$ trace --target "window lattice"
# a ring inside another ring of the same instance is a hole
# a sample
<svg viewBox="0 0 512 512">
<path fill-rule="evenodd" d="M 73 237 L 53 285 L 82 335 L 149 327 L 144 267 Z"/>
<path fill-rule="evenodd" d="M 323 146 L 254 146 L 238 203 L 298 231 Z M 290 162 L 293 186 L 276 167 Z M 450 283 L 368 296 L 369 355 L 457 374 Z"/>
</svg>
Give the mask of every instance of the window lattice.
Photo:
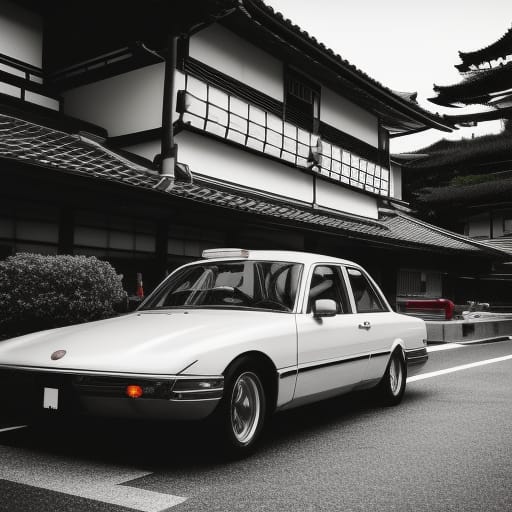
<svg viewBox="0 0 512 512">
<path fill-rule="evenodd" d="M 311 150 L 318 152 L 317 160 L 318 164 L 311 168 L 316 172 L 335 181 L 385 196 L 389 196 L 389 170 L 340 147 L 319 139 L 319 137 L 251 104 L 197 79 L 187 75 L 186 84 L 186 92 L 182 109 L 182 121 L 197 129 L 207 132 L 253 150 L 261 152 L 303 168 L 308 167 Z"/>
</svg>

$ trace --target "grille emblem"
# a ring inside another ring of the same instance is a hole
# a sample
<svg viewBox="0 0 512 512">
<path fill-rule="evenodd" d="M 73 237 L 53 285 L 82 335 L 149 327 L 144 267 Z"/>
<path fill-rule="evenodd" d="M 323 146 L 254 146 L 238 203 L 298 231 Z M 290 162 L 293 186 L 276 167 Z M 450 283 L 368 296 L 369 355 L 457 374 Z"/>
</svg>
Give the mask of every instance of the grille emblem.
<svg viewBox="0 0 512 512">
<path fill-rule="evenodd" d="M 53 353 L 52 352 L 51 359 L 53 360 L 57 360 L 62 358 L 66 354 L 66 350 L 58 350 Z"/>
</svg>

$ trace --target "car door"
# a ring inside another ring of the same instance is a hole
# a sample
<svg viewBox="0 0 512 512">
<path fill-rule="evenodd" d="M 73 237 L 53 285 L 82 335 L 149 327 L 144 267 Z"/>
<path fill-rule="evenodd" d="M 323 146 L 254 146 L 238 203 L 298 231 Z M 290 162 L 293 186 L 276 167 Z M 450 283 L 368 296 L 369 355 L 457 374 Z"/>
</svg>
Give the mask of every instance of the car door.
<svg viewBox="0 0 512 512">
<path fill-rule="evenodd" d="M 358 343 L 357 330 L 341 267 L 340 265 L 326 264 L 317 264 L 311 270 L 307 287 L 307 299 L 303 305 L 302 313 L 297 314 L 298 351 L 298 372 L 294 399 L 304 401 L 309 397 L 333 394 L 341 390 L 352 387 L 360 381 L 363 369 L 367 367 L 368 356 Z M 335 316 L 317 318 L 313 312 L 313 302 L 319 299 L 331 299 L 337 303 L 337 312 Z"/>
<path fill-rule="evenodd" d="M 391 310 L 379 289 L 364 271 L 356 267 L 346 266 L 345 271 L 348 282 L 348 288 L 353 301 L 353 309 L 354 313 L 350 316 L 354 318 L 353 324 L 358 326 L 354 340 L 358 344 L 361 351 L 370 355 L 367 367 L 364 371 L 363 380 L 371 380 L 380 378 L 384 373 L 390 355 L 390 351 L 397 332 L 396 316 Z"/>
</svg>

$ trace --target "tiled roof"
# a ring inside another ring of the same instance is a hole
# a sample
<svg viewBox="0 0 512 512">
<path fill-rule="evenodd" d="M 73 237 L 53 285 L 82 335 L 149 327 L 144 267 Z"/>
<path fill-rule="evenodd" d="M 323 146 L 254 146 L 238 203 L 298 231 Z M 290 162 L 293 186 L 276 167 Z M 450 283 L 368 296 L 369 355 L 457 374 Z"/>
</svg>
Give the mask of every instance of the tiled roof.
<svg viewBox="0 0 512 512">
<path fill-rule="evenodd" d="M 438 187 L 427 187 L 417 192 L 417 202 L 432 205 L 439 205 L 444 204 L 449 208 L 461 204 L 475 204 L 476 201 L 480 202 L 484 201 L 490 203 L 501 201 L 506 201 L 510 202 L 512 197 L 512 178 L 501 178 L 497 175 L 484 176 L 489 181 L 466 185 L 450 185 Z"/>
<path fill-rule="evenodd" d="M 481 49 L 470 52 L 458 52 L 463 63 L 455 66 L 460 72 L 468 71 L 471 65 L 478 65 L 501 57 L 505 57 L 512 53 L 512 26 L 506 33 L 493 43 Z"/>
<path fill-rule="evenodd" d="M 0 114 L 0 157 L 5 158 L 10 158 L 41 166 L 119 181 L 136 186 L 145 184 L 147 170 L 111 152 L 99 145 L 76 134 L 73 135 L 9 116 Z"/>
<path fill-rule="evenodd" d="M 401 212 L 394 212 L 383 215 L 381 222 L 389 229 L 392 234 L 393 239 L 411 244 L 416 244 L 426 246 L 443 247 L 448 250 L 465 251 L 474 251 L 485 250 L 486 247 L 478 242 L 469 238 L 432 225 L 412 217 Z"/>
<path fill-rule="evenodd" d="M 452 140 L 454 141 L 444 139 L 424 148 L 419 149 L 415 153 L 429 156 L 422 158 L 400 159 L 405 161 L 403 166 L 406 170 L 437 169 L 446 167 L 455 168 L 466 167 L 473 164 L 495 162 L 512 159 L 512 135 L 510 131 L 505 131 L 498 134 L 485 135 L 472 139 Z M 392 155 L 395 157 L 400 158 L 400 155 Z"/>
<path fill-rule="evenodd" d="M 174 197 L 275 219 L 318 230 L 366 241 L 429 251 L 500 254 L 500 251 L 461 236 L 435 227 L 396 211 L 385 211 L 379 220 L 334 213 L 302 204 L 294 204 L 274 198 L 213 184 L 196 182 L 192 184 L 177 182 L 173 188 L 163 192 L 154 188 L 160 180 L 160 176 L 153 171 L 135 163 L 93 141 L 16 118 L 0 114 L 0 158 L 21 161 L 32 165 L 151 190 L 156 194 L 164 193 Z"/>
<path fill-rule="evenodd" d="M 504 251 L 509 254 L 512 259 L 512 236 L 507 238 L 500 238 L 496 239 L 480 240 L 484 244 L 499 250 Z"/>
<path fill-rule="evenodd" d="M 491 94 L 502 91 L 504 93 L 512 87 L 512 61 L 506 64 L 483 70 L 469 75 L 462 81 L 455 84 L 444 86 L 434 85 L 433 88 L 438 95 L 433 98 L 429 98 L 429 102 L 444 106 L 453 106 L 454 103 L 475 104 L 486 104 L 492 98 Z"/>
<path fill-rule="evenodd" d="M 399 93 L 385 86 L 365 73 L 338 54 L 287 18 L 281 13 L 276 11 L 262 0 L 239 0 L 240 8 L 248 13 L 253 14 L 258 12 L 263 13 L 271 20 L 286 29 L 311 45 L 328 58 L 341 70 L 348 71 L 356 80 L 360 80 L 364 83 L 370 86 L 374 94 L 380 95 L 384 94 L 387 103 L 395 103 L 395 107 L 398 105 L 421 116 L 424 122 L 428 120 L 427 125 L 445 131 L 451 131 L 453 126 L 440 116 L 422 108 L 416 101 L 416 95 L 413 93 Z M 257 23 L 261 23 L 261 19 L 257 19 Z"/>
</svg>

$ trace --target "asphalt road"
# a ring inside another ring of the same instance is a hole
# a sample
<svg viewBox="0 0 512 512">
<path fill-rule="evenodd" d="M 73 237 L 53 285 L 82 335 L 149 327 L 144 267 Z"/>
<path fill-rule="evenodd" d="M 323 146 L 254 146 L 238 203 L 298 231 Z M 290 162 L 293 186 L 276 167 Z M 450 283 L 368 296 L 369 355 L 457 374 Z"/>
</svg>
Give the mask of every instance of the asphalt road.
<svg viewBox="0 0 512 512">
<path fill-rule="evenodd" d="M 89 422 L 47 431 L 24 429 L 1 431 L 17 423 L 15 418 L 0 418 L 0 511 L 161 511 L 321 511 L 512 511 L 512 340 L 488 344 L 456 346 L 451 349 L 431 347 L 429 362 L 422 372 L 430 376 L 409 383 L 402 405 L 390 408 L 380 407 L 369 393 L 359 393 L 276 415 L 258 452 L 249 459 L 235 462 L 224 462 L 199 426 L 160 426 L 152 424 L 109 423 Z M 471 363 L 494 360 L 488 364 L 468 367 Z M 456 371 L 436 373 L 462 366 Z"/>
</svg>

